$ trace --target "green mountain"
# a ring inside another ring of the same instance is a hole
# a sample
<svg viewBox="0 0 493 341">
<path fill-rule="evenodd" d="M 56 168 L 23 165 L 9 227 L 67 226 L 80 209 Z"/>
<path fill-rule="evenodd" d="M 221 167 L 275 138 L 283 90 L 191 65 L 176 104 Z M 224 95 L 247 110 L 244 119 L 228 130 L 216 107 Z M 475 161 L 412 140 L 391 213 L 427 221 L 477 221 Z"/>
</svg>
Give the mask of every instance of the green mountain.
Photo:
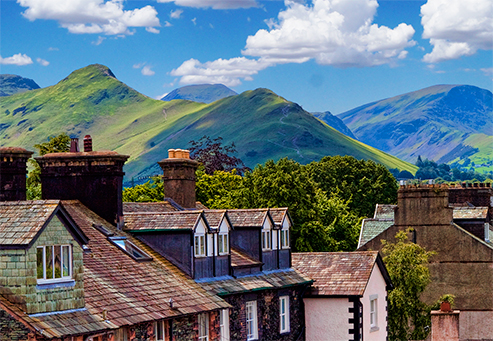
<svg viewBox="0 0 493 341">
<path fill-rule="evenodd" d="M 364 105 L 344 113 L 339 116 L 360 141 L 405 160 L 414 163 L 420 154 L 423 159 L 427 158 L 440 163 L 456 163 L 461 164 L 474 162 L 477 171 L 486 171 L 493 170 L 493 97 L 490 91 L 473 86 L 463 85 L 437 85 L 417 91 Z"/>
<path fill-rule="evenodd" d="M 415 171 L 416 167 L 345 136 L 314 117 L 296 104 L 288 101 L 265 89 L 249 91 L 208 104 L 182 100 L 162 101 L 149 98 L 137 92 L 118 80 L 107 67 L 95 64 L 75 71 L 66 78 L 53 86 L 7 97 L 0 98 L 0 146 L 18 146 L 33 150 L 33 145 L 45 141 L 49 135 L 57 135 L 63 132 L 82 138 L 86 134 L 92 135 L 95 150 L 110 149 L 130 156 L 125 168 L 127 178 L 160 173 L 156 162 L 166 157 L 169 148 L 188 148 L 190 140 L 197 140 L 206 135 L 214 138 L 221 135 L 225 144 L 235 143 L 239 156 L 250 168 L 269 159 L 277 159 L 287 156 L 305 164 L 327 155 L 352 155 L 358 158 L 371 159 L 388 167 Z"/>
<path fill-rule="evenodd" d="M 330 111 L 326 111 L 324 112 L 313 112 L 312 115 L 326 123 L 333 128 L 337 130 L 347 136 L 351 137 L 352 139 L 356 139 L 356 138 L 352 132 L 344 123 L 341 119 L 336 116 L 334 116 Z"/>
<path fill-rule="evenodd" d="M 176 99 L 190 100 L 191 101 L 205 103 L 211 103 L 224 98 L 231 96 L 237 95 L 236 92 L 221 84 L 203 84 L 199 85 L 191 85 L 182 87 L 174 90 L 162 98 L 160 100 L 166 101 L 170 101 Z"/>
<path fill-rule="evenodd" d="M 18 93 L 40 88 L 38 84 L 31 79 L 20 77 L 22 76 L 7 74 L 0 74 L 0 97 L 7 96 Z"/>
</svg>

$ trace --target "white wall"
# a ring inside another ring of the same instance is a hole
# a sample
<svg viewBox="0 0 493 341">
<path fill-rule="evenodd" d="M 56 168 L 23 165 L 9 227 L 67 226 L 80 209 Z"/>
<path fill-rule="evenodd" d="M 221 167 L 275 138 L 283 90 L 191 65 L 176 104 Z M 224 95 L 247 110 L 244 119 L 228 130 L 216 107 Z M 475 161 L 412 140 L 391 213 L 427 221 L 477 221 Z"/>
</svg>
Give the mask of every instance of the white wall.
<svg viewBox="0 0 493 341">
<path fill-rule="evenodd" d="M 306 341 L 347 341 L 353 336 L 349 334 L 350 325 L 349 320 L 353 315 L 349 313 L 349 309 L 352 305 L 347 298 L 304 298 L 305 309 L 306 331 Z"/>
<path fill-rule="evenodd" d="M 368 341 L 385 341 L 387 333 L 386 331 L 387 327 L 387 323 L 386 318 L 387 314 L 386 309 L 387 304 L 386 299 L 387 292 L 386 291 L 386 283 L 376 263 L 375 263 L 368 283 L 362 299 L 361 300 L 363 307 L 363 340 Z M 378 331 L 376 327 L 372 330 L 370 326 L 370 296 L 374 295 L 377 295 L 377 323 Z"/>
</svg>

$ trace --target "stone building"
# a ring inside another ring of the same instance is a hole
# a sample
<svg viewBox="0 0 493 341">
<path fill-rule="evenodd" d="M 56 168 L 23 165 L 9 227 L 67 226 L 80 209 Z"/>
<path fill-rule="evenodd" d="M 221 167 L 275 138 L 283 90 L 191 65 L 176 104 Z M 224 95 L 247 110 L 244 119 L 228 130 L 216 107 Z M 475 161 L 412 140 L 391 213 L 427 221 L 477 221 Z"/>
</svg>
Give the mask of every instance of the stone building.
<svg viewBox="0 0 493 341">
<path fill-rule="evenodd" d="M 430 265 L 431 283 L 421 297 L 429 304 L 434 303 L 443 293 L 456 295 L 455 308 L 460 310 L 460 340 L 493 340 L 493 298 L 493 245 L 490 240 L 493 199 L 493 191 L 489 184 L 480 184 L 468 185 L 464 184 L 452 186 L 443 185 L 401 186 L 398 192 L 398 205 L 389 207 L 378 207 L 374 218 L 363 223 L 360 238 L 359 250 L 381 250 L 381 240 L 392 241 L 398 231 L 411 229 L 410 236 L 413 241 L 430 251 L 435 251 L 436 255 L 432 257 Z"/>
</svg>

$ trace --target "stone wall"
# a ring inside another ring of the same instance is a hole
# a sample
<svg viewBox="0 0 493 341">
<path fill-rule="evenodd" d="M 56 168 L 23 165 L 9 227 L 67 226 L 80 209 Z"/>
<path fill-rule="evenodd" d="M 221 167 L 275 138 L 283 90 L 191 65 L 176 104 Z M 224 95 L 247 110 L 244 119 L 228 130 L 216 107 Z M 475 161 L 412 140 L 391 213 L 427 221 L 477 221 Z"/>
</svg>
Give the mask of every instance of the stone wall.
<svg viewBox="0 0 493 341">
<path fill-rule="evenodd" d="M 26 313 L 30 314 L 84 308 L 83 273 L 83 253 L 82 249 L 65 227 L 59 218 L 55 215 L 30 249 L 6 250 L 0 250 L 0 294 L 12 302 L 18 304 Z M 37 285 L 37 246 L 50 245 L 63 245 L 71 244 L 73 252 L 73 276 L 74 282 L 62 285 L 57 284 L 43 285 Z"/>
<path fill-rule="evenodd" d="M 0 309 L 0 341 L 27 341 L 31 332 L 29 329 L 20 322 L 16 320 L 4 310 Z"/>
</svg>

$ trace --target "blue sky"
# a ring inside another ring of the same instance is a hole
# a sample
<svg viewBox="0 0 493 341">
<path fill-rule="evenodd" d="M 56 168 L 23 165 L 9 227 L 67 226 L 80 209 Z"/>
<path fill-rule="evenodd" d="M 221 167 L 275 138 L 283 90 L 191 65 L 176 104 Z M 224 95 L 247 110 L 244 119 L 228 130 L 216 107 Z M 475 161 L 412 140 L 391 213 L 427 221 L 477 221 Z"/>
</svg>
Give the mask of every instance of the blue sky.
<svg viewBox="0 0 493 341">
<path fill-rule="evenodd" d="M 222 83 L 238 92 L 264 87 L 310 111 L 330 111 L 337 114 L 366 103 L 439 84 L 467 84 L 493 90 L 493 2 L 489 0 L 428 0 L 424 1 L 340 0 L 272 1 L 250 0 L 158 0 L 152 1 L 90 0 L 0 0 L 1 12 L 0 72 L 32 78 L 42 87 L 54 85 L 76 69 L 95 63 L 107 65 L 121 81 L 149 97 L 158 98 L 176 88 L 187 84 Z"/>
</svg>

